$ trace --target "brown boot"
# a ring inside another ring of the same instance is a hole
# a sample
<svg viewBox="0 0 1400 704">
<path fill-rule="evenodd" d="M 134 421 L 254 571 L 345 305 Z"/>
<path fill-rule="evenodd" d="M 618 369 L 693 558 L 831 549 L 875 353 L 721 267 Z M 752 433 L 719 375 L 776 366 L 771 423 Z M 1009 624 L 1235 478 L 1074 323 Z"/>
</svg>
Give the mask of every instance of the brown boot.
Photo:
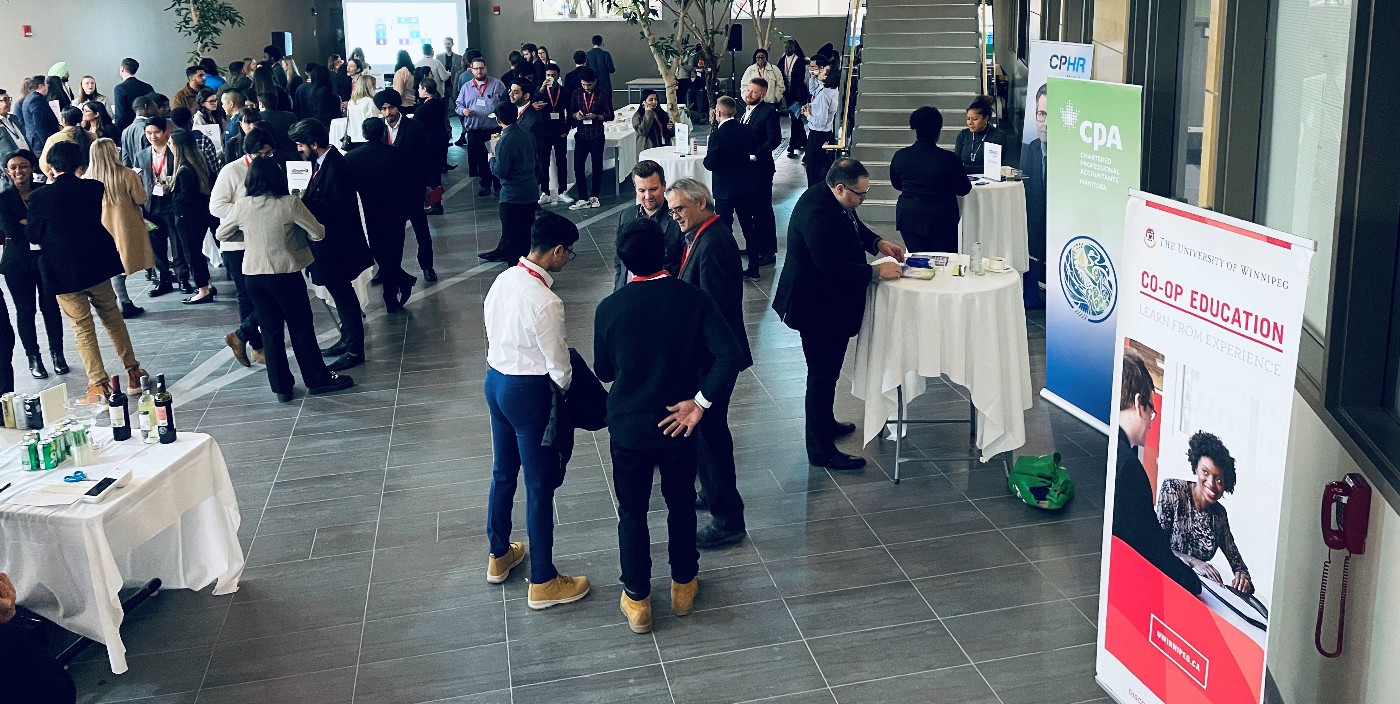
<svg viewBox="0 0 1400 704">
<path fill-rule="evenodd" d="M 488 563 L 487 582 L 493 584 L 499 584 L 507 580 L 511 570 L 523 561 L 525 554 L 523 543 L 517 542 L 511 542 L 505 555 L 500 556 L 488 555 Z"/>
<path fill-rule="evenodd" d="M 628 622 L 629 627 L 634 633 L 644 634 L 652 631 L 652 610 L 650 596 L 638 601 L 633 600 L 624 592 L 621 596 L 620 607 Z"/>
<path fill-rule="evenodd" d="M 225 337 L 226 344 L 232 352 L 234 357 L 239 364 L 245 367 L 251 367 L 251 362 L 247 355 L 246 344 L 239 335 L 237 331 L 233 331 L 228 333 Z"/>
<path fill-rule="evenodd" d="M 126 368 L 127 378 L 127 391 L 129 395 L 138 396 L 143 392 L 140 385 L 141 378 L 149 376 L 148 372 L 138 366 Z"/>
<path fill-rule="evenodd" d="M 84 405 L 105 404 L 107 387 L 102 383 L 88 385 L 87 394 L 83 397 L 75 401 L 75 405 Z"/>
<path fill-rule="evenodd" d="M 671 599 L 674 615 L 679 616 L 686 616 L 692 611 L 698 591 L 698 576 L 689 582 L 684 584 L 678 583 L 673 580 L 671 586 Z"/>
</svg>

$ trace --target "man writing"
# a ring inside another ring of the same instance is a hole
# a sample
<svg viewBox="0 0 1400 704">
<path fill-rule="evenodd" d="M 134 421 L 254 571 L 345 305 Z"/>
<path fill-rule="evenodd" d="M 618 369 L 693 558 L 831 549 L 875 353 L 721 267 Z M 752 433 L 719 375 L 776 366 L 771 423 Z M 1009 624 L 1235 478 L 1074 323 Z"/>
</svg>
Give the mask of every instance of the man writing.
<svg viewBox="0 0 1400 704">
<path fill-rule="evenodd" d="M 359 300 L 351 282 L 373 264 L 359 216 L 359 206 L 344 155 L 330 146 L 326 127 L 316 119 L 306 119 L 295 124 L 290 133 L 302 155 L 312 163 L 312 176 L 302 201 L 325 229 L 325 238 L 310 242 L 314 260 L 309 268 L 313 283 L 325 287 L 334 300 L 340 322 L 340 339 L 321 353 L 325 356 L 339 356 L 326 367 L 333 372 L 345 371 L 365 362 L 363 316 Z"/>
<path fill-rule="evenodd" d="M 620 558 L 624 590 L 619 603 L 633 633 L 646 633 L 652 629 L 651 590 L 651 549 L 647 513 L 655 474 L 659 469 L 667 513 L 672 610 L 678 617 L 690 613 L 698 590 L 695 505 L 696 447 L 691 437 L 711 404 L 727 402 L 743 363 L 743 353 L 729 326 L 706 294 L 669 276 L 663 268 L 665 247 L 659 226 L 648 219 L 639 219 L 629 224 L 620 235 L 616 247 L 626 269 L 643 273 L 599 303 L 595 316 L 594 341 L 596 374 L 601 382 L 613 382 L 606 406 L 614 486 L 618 503 Z"/>
<path fill-rule="evenodd" d="M 576 126 L 574 164 L 575 187 L 579 195 L 578 200 L 570 206 L 571 210 L 601 207 L 598 198 L 602 186 L 603 153 L 605 145 L 605 122 L 611 121 L 614 117 L 610 90 L 602 90 L 593 69 L 584 68 L 580 74 L 580 89 L 571 95 L 571 113 Z M 585 179 L 585 160 L 591 162 L 592 174 L 591 189 L 589 181 Z"/>
<path fill-rule="evenodd" d="M 650 219 L 662 229 L 664 241 L 664 253 L 663 268 L 674 276 L 678 272 L 685 243 L 681 227 L 672 216 L 666 200 L 666 182 L 663 168 L 656 161 L 644 160 L 635 165 L 631 173 L 636 195 L 636 207 L 623 210 L 619 215 L 618 226 L 618 236 L 632 222 L 639 219 Z M 614 265 L 615 273 L 614 292 L 628 283 L 634 273 L 627 270 L 620 257 L 615 255 Z"/>
<path fill-rule="evenodd" d="M 526 488 L 526 519 L 531 558 L 527 605 L 536 610 L 578 601 L 589 594 L 589 579 L 559 574 L 553 563 L 554 491 L 562 484 L 572 445 L 544 444 L 555 387 L 567 392 L 572 382 L 572 368 L 565 333 L 565 315 L 562 300 L 552 291 L 553 277 L 572 261 L 579 232 L 572 222 L 556 214 L 546 214 L 533 224 L 530 253 L 496 277 L 484 300 L 488 368 L 485 389 L 492 427 L 493 463 L 487 523 L 489 547 L 487 581 L 494 584 L 505 582 L 511 570 L 525 559 L 524 544 L 510 541 L 512 509 L 518 478 L 523 469 Z"/>
<path fill-rule="evenodd" d="M 894 260 L 868 266 L 865 253 L 880 255 L 902 261 L 905 254 L 902 246 L 882 239 L 854 214 L 870 190 L 868 170 L 856 159 L 837 159 L 822 182 L 808 188 L 793 209 L 789 230 L 786 261 L 771 305 L 787 326 L 799 332 L 807 368 L 804 409 L 806 448 L 810 464 L 840 471 L 864 468 L 866 459 L 837 451 L 836 439 L 855 432 L 854 424 L 838 422 L 834 416 L 835 390 L 849 340 L 859 332 L 869 285 L 876 280 L 894 280 L 901 276 L 901 266 Z"/>
<path fill-rule="evenodd" d="M 684 233 L 685 246 L 676 278 L 697 287 L 708 295 L 733 334 L 741 352 L 741 371 L 752 365 L 742 311 L 743 285 L 738 247 L 729 229 L 711 209 L 709 192 L 702 182 L 683 177 L 665 191 L 670 213 Z M 745 529 L 742 500 L 737 490 L 732 438 L 727 421 L 728 400 L 715 400 L 697 429 L 697 457 L 702 496 L 712 515 L 712 522 L 697 534 L 697 548 L 718 549 L 742 540 Z"/>
<path fill-rule="evenodd" d="M 739 121 L 749 130 L 751 147 L 750 172 L 752 182 L 746 219 L 740 222 L 746 238 L 749 263 L 744 275 L 755 280 L 760 277 L 760 267 L 776 263 L 777 242 L 775 216 L 772 203 L 774 176 L 776 170 L 773 153 L 781 143 L 780 116 L 775 104 L 768 99 L 769 84 L 763 77 L 755 77 L 747 84 L 744 94 L 745 110 Z"/>
<path fill-rule="evenodd" d="M 171 100 L 172 107 L 185 107 L 192 113 L 197 112 L 199 107 L 198 100 L 198 94 L 205 85 L 206 75 L 204 69 L 197 65 L 187 67 L 185 71 L 186 75 L 186 82 L 174 95 Z"/>
<path fill-rule="evenodd" d="M 537 117 L 531 128 L 536 144 L 537 164 L 536 169 L 541 192 L 539 203 L 542 206 L 557 203 L 557 195 L 551 193 L 550 172 L 550 158 L 552 152 L 555 169 L 559 183 L 558 196 L 567 190 L 567 172 L 566 168 L 567 136 L 569 129 L 569 117 L 567 113 L 570 104 L 569 93 L 560 84 L 559 67 L 552 63 L 545 66 L 543 84 L 534 97 L 532 105 Z"/>
<path fill-rule="evenodd" d="M 538 190 L 535 171 L 535 146 L 532 134 L 519 122 L 520 118 L 515 109 L 504 106 L 496 111 L 496 119 L 502 130 L 489 161 L 489 168 L 501 183 L 500 200 L 498 206 L 502 233 L 496 249 L 477 255 L 484 260 L 494 262 L 513 262 L 528 252 L 531 228 L 538 205 Z M 519 85 L 513 84 L 512 95 L 520 95 Z"/>
<path fill-rule="evenodd" d="M 499 80 L 488 76 L 486 61 L 477 56 L 470 62 L 471 80 L 463 84 L 455 104 L 457 114 L 464 116 L 467 139 L 466 145 L 470 172 L 477 176 L 479 185 L 478 197 L 489 196 L 493 188 L 499 192 L 500 185 L 489 169 L 486 144 L 498 128 L 495 120 L 490 116 L 505 97 L 506 88 Z"/>
</svg>

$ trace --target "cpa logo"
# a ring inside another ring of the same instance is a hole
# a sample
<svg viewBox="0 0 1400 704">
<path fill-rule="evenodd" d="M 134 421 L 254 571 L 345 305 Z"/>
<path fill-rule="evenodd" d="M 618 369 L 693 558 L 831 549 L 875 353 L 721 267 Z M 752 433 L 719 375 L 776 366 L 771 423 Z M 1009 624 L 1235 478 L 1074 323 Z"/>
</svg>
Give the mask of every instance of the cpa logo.
<svg viewBox="0 0 1400 704">
<path fill-rule="evenodd" d="M 1151 228 L 1146 228 L 1144 236 L 1144 243 L 1149 248 L 1155 247 L 1157 240 L 1154 230 Z"/>
<path fill-rule="evenodd" d="M 1071 239 L 1060 253 L 1059 268 L 1062 291 L 1067 303 L 1076 315 L 1092 323 L 1100 323 L 1110 317 L 1116 305 L 1117 291 L 1116 271 L 1105 249 L 1095 240 L 1086 236 L 1079 236 Z"/>
</svg>

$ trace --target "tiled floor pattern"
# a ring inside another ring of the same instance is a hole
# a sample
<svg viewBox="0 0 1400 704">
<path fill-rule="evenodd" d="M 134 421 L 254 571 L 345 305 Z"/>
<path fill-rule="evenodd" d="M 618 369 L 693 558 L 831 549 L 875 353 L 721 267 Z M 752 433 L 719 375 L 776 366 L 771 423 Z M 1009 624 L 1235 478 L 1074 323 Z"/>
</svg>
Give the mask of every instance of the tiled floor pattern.
<svg viewBox="0 0 1400 704">
<path fill-rule="evenodd" d="M 131 325 L 141 363 L 178 381 L 178 423 L 213 435 L 221 443 L 237 487 L 248 566 L 239 593 L 226 598 L 185 591 L 165 591 L 132 614 L 124 629 L 132 669 L 114 677 L 99 646 L 90 648 L 72 669 L 84 702 L 361 704 L 582 702 L 922 702 L 1066 704 L 1107 701 L 1092 681 L 1106 449 L 1103 437 L 1041 401 L 1028 414 L 1028 452 L 1059 450 L 1078 481 L 1079 498 L 1058 515 L 1037 512 L 1008 497 L 1001 465 L 968 461 L 964 429 L 934 425 L 913 431 L 906 453 L 932 461 L 904 465 L 901 485 L 889 481 L 893 446 L 876 442 L 862 451 L 873 463 L 863 472 L 829 472 L 806 465 L 800 437 L 804 368 L 798 340 L 768 309 L 774 274 L 746 286 L 745 307 L 756 364 L 740 378 L 731 413 L 750 537 L 733 549 L 704 554 L 697 611 L 679 620 L 669 614 L 664 542 L 656 543 L 655 633 L 632 635 L 618 610 L 616 515 L 610 489 L 607 433 L 583 433 L 557 502 L 556 562 L 563 572 L 591 576 L 594 592 L 577 604 L 534 613 L 525 606 L 525 565 L 503 586 L 486 585 L 484 522 L 490 461 L 481 301 L 498 267 L 479 266 L 474 253 L 491 248 L 499 233 L 495 202 L 458 187 L 434 225 L 441 283 L 424 288 L 402 315 L 370 307 L 368 357 L 351 392 L 276 404 L 261 373 L 246 373 L 223 352 L 222 337 L 233 322 L 232 283 L 220 282 L 220 303 L 191 310 L 171 297 L 142 301 L 152 312 Z M 610 290 L 614 215 L 621 198 L 604 197 L 604 209 L 565 214 L 585 224 L 578 258 L 556 281 L 566 305 L 571 342 L 591 358 L 592 309 Z M 916 406 L 921 413 L 957 415 L 966 403 L 949 385 L 936 382 Z M 779 158 L 779 231 L 802 186 L 800 164 Z M 1044 383 L 1044 316 L 1031 315 L 1032 377 Z M 843 386 L 837 415 L 854 419 L 859 406 Z M 653 512 L 653 539 L 664 539 L 664 511 Z M 332 327 L 317 303 L 319 330 Z"/>
</svg>

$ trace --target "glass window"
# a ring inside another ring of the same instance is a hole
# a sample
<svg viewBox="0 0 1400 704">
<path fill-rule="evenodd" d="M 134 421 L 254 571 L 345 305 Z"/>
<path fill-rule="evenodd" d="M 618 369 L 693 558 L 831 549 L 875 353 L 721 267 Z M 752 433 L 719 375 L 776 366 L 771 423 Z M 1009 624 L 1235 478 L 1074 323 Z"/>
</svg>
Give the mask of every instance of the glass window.
<svg viewBox="0 0 1400 704">
<path fill-rule="evenodd" d="M 1171 194 L 1174 199 L 1193 204 L 1199 204 L 1203 144 L 1207 138 L 1205 126 L 1206 102 L 1214 97 L 1209 94 L 1207 82 L 1208 48 L 1212 32 L 1210 11 L 1212 0 L 1189 0 L 1181 5 L 1176 117 L 1176 133 L 1174 137 L 1174 175 Z"/>
<path fill-rule="evenodd" d="M 851 8 L 851 0 L 768 0 L 768 6 L 773 8 L 774 17 L 781 18 L 820 17 L 820 16 L 835 17 L 849 16 Z M 749 17 L 753 0 L 735 0 L 732 6 L 733 18 Z M 767 9 L 762 13 L 767 16 Z"/>
<path fill-rule="evenodd" d="M 536 21 L 548 21 L 609 20 L 622 21 L 621 13 L 608 11 L 604 0 L 534 0 L 534 15 Z M 651 0 L 651 8 L 658 14 L 661 10 L 661 0 Z"/>
<path fill-rule="evenodd" d="M 1341 156 L 1345 90 L 1352 24 L 1352 4 L 1344 0 L 1284 0 L 1277 5 L 1277 31 L 1270 49 L 1271 94 L 1267 160 L 1264 175 L 1264 225 L 1316 241 L 1318 250 L 1312 259 L 1310 281 L 1305 307 L 1305 328 L 1320 340 L 1325 339 L 1332 277 L 1333 243 L 1338 191 L 1338 166 Z"/>
</svg>

